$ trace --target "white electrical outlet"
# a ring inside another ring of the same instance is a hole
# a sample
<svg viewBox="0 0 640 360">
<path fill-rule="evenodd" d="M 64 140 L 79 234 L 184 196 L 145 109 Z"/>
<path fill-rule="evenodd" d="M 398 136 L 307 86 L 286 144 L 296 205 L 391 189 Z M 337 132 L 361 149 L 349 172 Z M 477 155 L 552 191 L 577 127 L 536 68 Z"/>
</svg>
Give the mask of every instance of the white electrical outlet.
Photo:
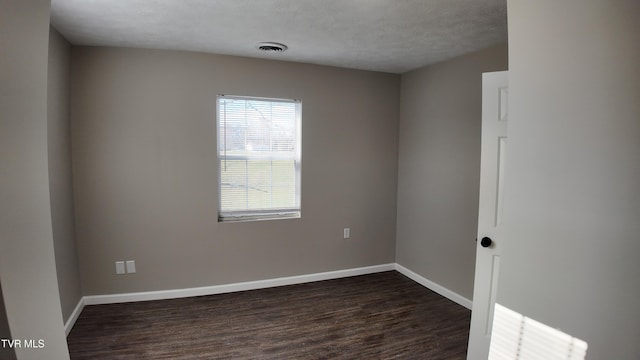
<svg viewBox="0 0 640 360">
<path fill-rule="evenodd" d="M 133 260 L 128 260 L 130 261 L 126 261 L 126 272 L 129 273 L 136 273 L 135 261 Z"/>
<path fill-rule="evenodd" d="M 125 265 L 124 261 L 116 261 L 115 264 L 116 274 L 125 274 Z"/>
<path fill-rule="evenodd" d="M 349 239 L 350 237 L 350 228 L 344 228 L 343 233 L 343 238 L 345 239 Z"/>
</svg>

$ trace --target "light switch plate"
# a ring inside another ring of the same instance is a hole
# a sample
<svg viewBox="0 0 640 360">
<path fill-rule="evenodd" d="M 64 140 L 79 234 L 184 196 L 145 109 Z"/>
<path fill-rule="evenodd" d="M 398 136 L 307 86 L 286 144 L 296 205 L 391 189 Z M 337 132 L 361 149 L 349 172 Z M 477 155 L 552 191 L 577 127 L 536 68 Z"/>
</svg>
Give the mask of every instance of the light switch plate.
<svg viewBox="0 0 640 360">
<path fill-rule="evenodd" d="M 350 237 L 350 228 L 344 228 L 343 233 L 344 240 L 345 239 L 349 239 Z"/>
</svg>

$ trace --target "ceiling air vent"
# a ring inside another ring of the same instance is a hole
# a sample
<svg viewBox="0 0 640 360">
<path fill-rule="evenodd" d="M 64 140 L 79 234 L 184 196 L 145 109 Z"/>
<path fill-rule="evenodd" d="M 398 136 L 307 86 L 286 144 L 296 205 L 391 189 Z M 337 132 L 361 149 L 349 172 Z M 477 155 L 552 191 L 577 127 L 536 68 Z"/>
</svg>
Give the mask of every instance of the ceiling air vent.
<svg viewBox="0 0 640 360">
<path fill-rule="evenodd" d="M 286 51 L 288 47 L 286 45 L 278 43 L 270 42 L 262 42 L 257 44 L 257 49 L 258 49 L 265 52 L 281 52 Z"/>
</svg>

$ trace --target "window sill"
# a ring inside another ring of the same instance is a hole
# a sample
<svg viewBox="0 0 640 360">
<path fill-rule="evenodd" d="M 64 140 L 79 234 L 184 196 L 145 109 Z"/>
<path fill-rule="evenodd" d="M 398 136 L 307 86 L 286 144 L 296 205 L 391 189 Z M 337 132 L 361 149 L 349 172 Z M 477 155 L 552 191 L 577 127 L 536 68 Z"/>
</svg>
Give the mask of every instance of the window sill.
<svg viewBox="0 0 640 360">
<path fill-rule="evenodd" d="M 241 222 L 260 221 L 271 220 L 290 219 L 294 219 L 301 218 L 301 214 L 299 210 L 295 212 L 279 213 L 255 214 L 241 214 L 233 215 L 235 214 L 218 215 L 218 222 L 222 223 L 233 222 Z"/>
</svg>

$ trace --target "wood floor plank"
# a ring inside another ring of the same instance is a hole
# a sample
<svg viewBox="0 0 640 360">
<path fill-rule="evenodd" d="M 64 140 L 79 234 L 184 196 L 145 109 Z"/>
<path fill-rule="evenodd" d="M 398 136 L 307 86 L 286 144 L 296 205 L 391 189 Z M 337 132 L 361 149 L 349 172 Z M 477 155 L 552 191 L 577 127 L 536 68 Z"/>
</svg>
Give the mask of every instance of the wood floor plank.
<svg viewBox="0 0 640 360">
<path fill-rule="evenodd" d="M 68 338 L 71 359 L 360 359 L 464 359 L 466 355 L 470 315 L 469 310 L 423 287 L 395 271 L 274 288 L 198 297 L 131 303 L 85 306 Z"/>
</svg>

